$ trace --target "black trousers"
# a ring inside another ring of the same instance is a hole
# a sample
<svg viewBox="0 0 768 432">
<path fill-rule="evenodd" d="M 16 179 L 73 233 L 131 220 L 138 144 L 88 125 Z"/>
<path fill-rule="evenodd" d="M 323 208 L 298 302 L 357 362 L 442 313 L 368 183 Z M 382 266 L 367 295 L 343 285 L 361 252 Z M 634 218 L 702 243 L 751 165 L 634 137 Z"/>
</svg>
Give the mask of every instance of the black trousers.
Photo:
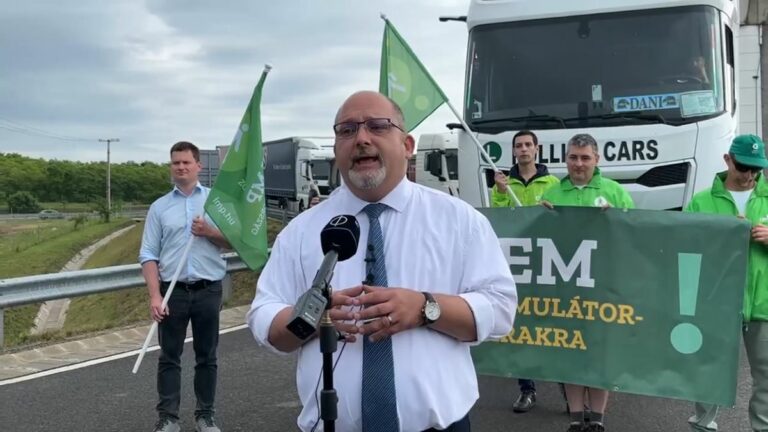
<svg viewBox="0 0 768 432">
<path fill-rule="evenodd" d="M 222 304 L 222 286 L 220 281 L 199 281 L 193 284 L 176 283 L 168 303 L 169 314 L 158 325 L 158 335 L 161 351 L 158 364 L 157 379 L 157 388 L 159 400 L 156 408 L 160 417 L 166 417 L 178 420 L 181 388 L 181 356 L 183 351 L 187 325 L 191 320 L 195 358 L 194 388 L 197 399 L 195 417 L 214 415 L 214 403 L 217 379 L 217 349 L 219 333 L 219 315 Z M 165 295 L 169 284 L 164 281 L 161 285 L 161 295 Z"/>
<path fill-rule="evenodd" d="M 469 413 L 465 417 L 450 425 L 446 429 L 442 430 L 432 428 L 422 432 L 470 432 L 471 428 L 470 427 Z"/>
</svg>

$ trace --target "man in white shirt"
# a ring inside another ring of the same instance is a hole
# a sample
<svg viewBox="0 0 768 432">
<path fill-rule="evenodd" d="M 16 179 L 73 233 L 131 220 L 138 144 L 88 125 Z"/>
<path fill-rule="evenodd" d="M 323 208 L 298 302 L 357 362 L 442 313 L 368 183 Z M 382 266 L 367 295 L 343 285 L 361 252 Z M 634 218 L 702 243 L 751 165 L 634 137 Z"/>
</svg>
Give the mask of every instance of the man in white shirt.
<svg viewBox="0 0 768 432">
<path fill-rule="evenodd" d="M 295 218 L 278 236 L 269 260 L 258 281 L 257 292 L 247 319 L 256 341 L 278 352 L 298 351 L 297 385 L 303 408 L 297 423 L 303 431 L 322 430 L 317 401 L 322 362 L 318 338 L 301 341 L 286 328 L 297 300 L 309 288 L 322 260 L 320 232 L 329 220 L 340 214 L 354 215 L 361 224 L 360 246 L 352 258 L 337 264 L 331 283 L 335 289 L 331 316 L 340 332 L 347 335 L 347 345 L 335 353 L 336 364 L 334 383 L 338 396 L 337 431 L 470 431 L 468 414 L 478 397 L 478 385 L 469 347 L 485 340 L 504 336 L 511 330 L 517 305 L 516 289 L 509 267 L 489 222 L 468 204 L 442 193 L 412 183 L 405 178 L 407 163 L 414 150 L 414 139 L 403 130 L 403 114 L 393 101 L 376 92 L 358 92 L 349 97 L 338 111 L 334 127 L 336 162 L 346 184 L 329 198 Z M 378 367 L 376 379 L 388 378 L 391 383 L 372 386 L 370 352 L 387 353 L 389 367 Z M 385 209 L 379 214 L 370 213 L 372 207 Z M 392 385 L 390 394 L 380 389 Z M 385 286 L 371 286 L 383 280 Z"/>
</svg>

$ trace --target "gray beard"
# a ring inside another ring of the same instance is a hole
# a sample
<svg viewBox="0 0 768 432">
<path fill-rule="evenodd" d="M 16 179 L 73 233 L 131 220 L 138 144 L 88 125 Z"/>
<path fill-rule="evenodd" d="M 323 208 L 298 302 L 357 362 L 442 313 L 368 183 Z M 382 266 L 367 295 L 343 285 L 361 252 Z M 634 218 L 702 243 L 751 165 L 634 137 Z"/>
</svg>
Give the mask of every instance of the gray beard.
<svg viewBox="0 0 768 432">
<path fill-rule="evenodd" d="M 383 183 L 386 177 L 386 167 L 382 167 L 374 171 L 361 174 L 351 169 L 348 173 L 349 181 L 356 187 L 363 190 L 375 189 Z"/>
</svg>

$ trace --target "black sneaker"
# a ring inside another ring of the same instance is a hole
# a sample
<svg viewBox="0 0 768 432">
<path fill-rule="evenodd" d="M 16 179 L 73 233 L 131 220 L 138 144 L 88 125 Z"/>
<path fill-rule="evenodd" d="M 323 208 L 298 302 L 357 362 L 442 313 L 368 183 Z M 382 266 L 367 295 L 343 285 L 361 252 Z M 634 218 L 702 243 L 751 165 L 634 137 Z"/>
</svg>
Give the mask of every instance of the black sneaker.
<svg viewBox="0 0 768 432">
<path fill-rule="evenodd" d="M 585 425 L 582 423 L 571 423 L 568 428 L 566 432 L 583 432 L 587 429 L 584 429 Z"/>
<path fill-rule="evenodd" d="M 605 432 L 605 428 L 603 424 L 599 423 L 590 423 L 582 430 L 585 432 Z"/>
<path fill-rule="evenodd" d="M 526 391 L 528 392 L 522 392 L 514 403 L 513 406 L 513 412 L 518 413 L 523 413 L 527 412 L 535 406 L 536 402 L 536 392 Z"/>
</svg>

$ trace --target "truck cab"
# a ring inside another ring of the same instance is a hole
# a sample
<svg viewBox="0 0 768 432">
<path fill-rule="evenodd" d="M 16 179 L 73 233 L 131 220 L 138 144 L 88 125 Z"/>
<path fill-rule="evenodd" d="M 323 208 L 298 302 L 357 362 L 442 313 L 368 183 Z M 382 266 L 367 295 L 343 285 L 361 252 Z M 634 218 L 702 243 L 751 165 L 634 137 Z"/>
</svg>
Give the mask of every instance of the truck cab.
<svg viewBox="0 0 768 432">
<path fill-rule="evenodd" d="M 521 129 L 533 130 L 539 138 L 539 159 L 558 177 L 566 176 L 565 155 L 569 138 L 578 133 L 590 133 L 598 141 L 602 174 L 621 182 L 632 195 L 638 207 L 650 209 L 683 209 L 693 194 L 711 185 L 714 174 L 723 169 L 722 157 L 736 133 L 738 122 L 735 35 L 740 24 L 735 2 L 728 0 L 607 0 L 596 2 L 511 0 L 507 1 L 472 0 L 467 17 L 468 41 L 464 117 L 471 131 L 458 130 L 459 148 L 459 180 L 462 199 L 476 206 L 489 206 L 489 189 L 493 184 L 493 172 L 466 134 L 475 133 L 499 169 L 506 171 L 514 164 L 511 137 Z"/>
<path fill-rule="evenodd" d="M 459 196 L 458 184 L 458 135 L 452 131 L 447 133 L 435 133 L 423 134 L 419 137 L 415 161 L 415 182 L 439 190 L 454 196 Z"/>
</svg>

